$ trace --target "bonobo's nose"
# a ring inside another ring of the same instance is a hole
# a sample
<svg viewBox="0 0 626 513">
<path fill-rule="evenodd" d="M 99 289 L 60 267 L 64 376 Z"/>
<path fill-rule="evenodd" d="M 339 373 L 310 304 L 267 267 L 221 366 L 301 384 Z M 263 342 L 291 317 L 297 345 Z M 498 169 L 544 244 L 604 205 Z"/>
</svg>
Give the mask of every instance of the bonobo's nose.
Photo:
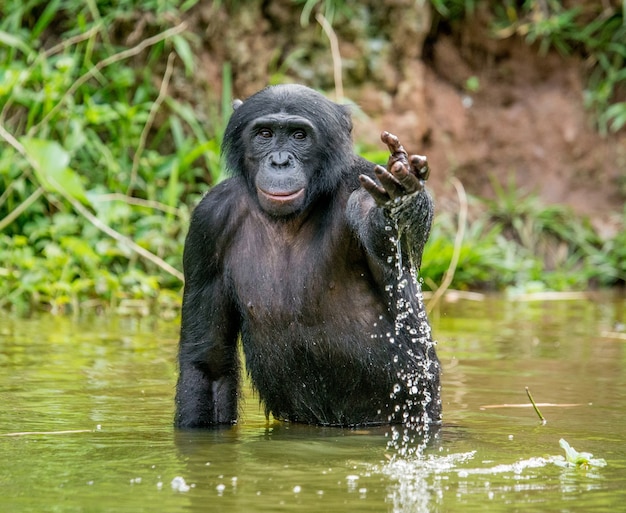
<svg viewBox="0 0 626 513">
<path fill-rule="evenodd" d="M 270 157 L 270 161 L 272 166 L 278 168 L 290 166 L 292 157 L 289 152 L 280 151 L 278 152 L 273 152 Z"/>
</svg>

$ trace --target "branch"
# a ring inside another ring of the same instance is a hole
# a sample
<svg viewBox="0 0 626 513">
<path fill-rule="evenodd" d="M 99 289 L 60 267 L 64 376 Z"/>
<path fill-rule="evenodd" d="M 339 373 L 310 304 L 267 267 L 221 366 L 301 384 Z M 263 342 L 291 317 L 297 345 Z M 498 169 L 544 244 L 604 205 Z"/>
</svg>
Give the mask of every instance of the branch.
<svg viewBox="0 0 626 513">
<path fill-rule="evenodd" d="M 112 193 L 108 194 L 101 194 L 90 199 L 93 201 L 99 202 L 116 201 L 120 201 L 128 204 L 161 211 L 174 216 L 181 217 L 182 215 L 181 209 L 174 207 L 155 201 L 130 196 L 120 193 Z"/>
<path fill-rule="evenodd" d="M 73 45 L 91 37 L 100 30 L 100 26 L 94 26 L 86 32 L 70 38 L 60 43 L 45 51 L 39 53 L 27 70 L 28 74 L 32 73 L 33 69 L 42 59 L 50 57 L 58 52 L 66 49 Z M 7 113 L 14 102 L 14 96 L 10 94 L 2 109 L 0 112 L 0 123 L 3 121 Z"/>
<path fill-rule="evenodd" d="M 133 160 L 129 183 L 126 194 L 130 197 L 137 175 L 140 159 L 144 149 L 149 131 L 151 128 L 158 110 L 166 96 L 169 83 L 173 70 L 173 62 L 176 55 L 173 51 L 168 57 L 167 64 L 158 96 L 151 106 L 148 118 L 142 130 L 137 148 Z"/>
<path fill-rule="evenodd" d="M 452 257 L 448 268 L 445 273 L 441 284 L 434 293 L 427 306 L 428 313 L 431 312 L 450 285 L 453 279 L 460 256 L 466 225 L 468 210 L 468 206 L 467 197 L 463 185 L 456 177 L 452 177 L 451 181 L 456 190 L 459 200 L 459 208 L 458 225 Z"/>
<path fill-rule="evenodd" d="M 88 430 L 83 429 L 79 430 L 75 430 L 53 431 L 45 431 L 23 432 L 18 432 L 6 433 L 0 434 L 0 436 L 7 437 L 27 436 L 40 435 L 59 435 L 68 434 L 89 433 L 93 433 L 93 430 Z"/>
<path fill-rule="evenodd" d="M 342 63 L 339 48 L 338 39 L 331 25 L 322 13 L 316 13 L 316 19 L 326 34 L 329 39 L 333 64 L 336 100 L 340 101 L 344 98 L 344 94 L 342 80 Z"/>
<path fill-rule="evenodd" d="M 97 228 L 119 242 L 153 263 L 165 271 L 177 278 L 183 283 L 184 277 L 182 273 L 156 255 L 137 244 L 129 238 L 110 227 L 101 221 L 87 209 L 77 200 L 60 189 L 59 191 L 66 200 L 71 203 L 75 210 L 76 210 Z"/>
<path fill-rule="evenodd" d="M 536 413 L 540 419 L 542 423 L 544 426 L 547 422 L 545 418 L 543 416 L 538 408 L 538 407 L 533 398 L 528 387 L 525 387 L 525 390 L 528 397 Z"/>
<path fill-rule="evenodd" d="M 72 45 L 83 41 L 91 37 L 100 31 L 101 27 L 97 25 L 83 33 L 72 37 L 67 39 L 45 51 L 40 54 L 40 57 L 44 57 L 47 58 L 55 54 L 68 48 Z"/>
</svg>

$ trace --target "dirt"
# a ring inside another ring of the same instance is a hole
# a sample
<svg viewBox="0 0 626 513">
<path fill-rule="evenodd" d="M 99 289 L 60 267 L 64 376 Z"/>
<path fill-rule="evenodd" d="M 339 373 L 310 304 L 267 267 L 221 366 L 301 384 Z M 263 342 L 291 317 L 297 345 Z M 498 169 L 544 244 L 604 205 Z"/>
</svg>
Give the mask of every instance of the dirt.
<svg viewBox="0 0 626 513">
<path fill-rule="evenodd" d="M 520 189 L 538 193 L 545 203 L 565 203 L 581 213 L 604 220 L 615 211 L 622 212 L 624 199 L 621 181 L 626 175 L 626 134 L 602 138 L 593 126 L 590 114 L 583 106 L 584 64 L 575 58 L 564 58 L 556 53 L 540 56 L 537 49 L 518 39 L 495 41 L 480 33 L 470 34 L 463 46 L 451 36 L 439 37 L 434 46 L 432 64 L 427 70 L 425 86 L 430 124 L 426 148 L 435 168 L 445 170 L 444 178 L 452 174 L 458 177 L 470 192 L 487 196 L 491 193 L 490 175 L 496 176 L 501 184 L 513 178 Z M 479 85 L 477 93 L 467 93 L 462 88 L 468 76 L 477 76 Z"/>
<path fill-rule="evenodd" d="M 551 52 L 542 56 L 538 49 L 515 37 L 499 40 L 492 38 L 487 20 L 478 16 L 456 27 L 432 28 L 433 12 L 411 8 L 416 3 L 407 0 L 363 1 L 360 10 L 334 26 L 339 44 L 346 97 L 355 102 L 355 140 L 380 148 L 379 134 L 382 129 L 396 133 L 408 150 L 427 155 L 431 165 L 431 188 L 444 206 L 455 197 L 449 178 L 456 175 L 470 194 L 493 197 L 492 178 L 505 185 L 512 180 L 521 191 L 536 192 L 545 204 L 562 203 L 591 218 L 598 229 L 610 236 L 623 210 L 626 190 L 626 135 L 623 131 L 604 138 L 597 133 L 582 99 L 587 71 L 582 59 Z M 209 101 L 219 101 L 223 61 L 232 63 L 234 95 L 244 98 L 275 79 L 295 81 L 326 91 L 333 98 L 333 65 L 327 37 L 313 18 L 306 27 L 300 24 L 301 6 L 289 0 L 267 2 L 250 2 L 246 8 L 231 12 L 210 2 L 203 3 L 194 14 L 194 30 L 203 40 L 198 54 L 202 72 L 196 78 L 201 91 L 209 91 Z"/>
</svg>

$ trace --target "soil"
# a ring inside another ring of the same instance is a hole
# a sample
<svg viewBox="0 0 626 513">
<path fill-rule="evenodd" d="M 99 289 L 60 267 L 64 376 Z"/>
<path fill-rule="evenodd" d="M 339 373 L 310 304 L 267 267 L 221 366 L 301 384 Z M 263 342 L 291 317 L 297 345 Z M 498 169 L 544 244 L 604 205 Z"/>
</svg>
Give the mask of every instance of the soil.
<svg viewBox="0 0 626 513">
<path fill-rule="evenodd" d="M 588 71 L 582 58 L 566 57 L 552 51 L 545 55 L 515 36 L 496 40 L 490 31 L 488 17 L 479 13 L 456 26 L 447 26 L 434 16 L 427 3 L 420 9 L 410 0 L 370 0 L 333 24 L 341 55 L 344 95 L 355 103 L 355 141 L 383 149 L 378 136 L 383 129 L 397 134 L 408 151 L 428 155 L 431 167 L 430 185 L 441 205 L 453 207 L 455 192 L 448 179 L 455 175 L 470 194 L 493 198 L 492 178 L 504 185 L 512 181 L 522 191 L 537 193 L 545 204 L 560 203 L 570 205 L 576 212 L 590 217 L 599 231 L 608 237 L 618 228 L 626 194 L 626 132 L 600 137 L 582 100 Z M 231 64 L 234 96 L 244 98 L 275 80 L 299 82 L 325 91 L 333 99 L 333 64 L 327 36 L 313 18 L 303 27 L 300 18 L 302 5 L 289 0 L 275 0 L 268 2 L 250 2 L 238 11 L 212 2 L 201 3 L 188 20 L 202 42 L 198 55 L 201 70 L 192 89 L 207 94 L 200 100 L 220 103 L 223 63 Z M 467 88 L 469 78 L 477 87 Z"/>
</svg>

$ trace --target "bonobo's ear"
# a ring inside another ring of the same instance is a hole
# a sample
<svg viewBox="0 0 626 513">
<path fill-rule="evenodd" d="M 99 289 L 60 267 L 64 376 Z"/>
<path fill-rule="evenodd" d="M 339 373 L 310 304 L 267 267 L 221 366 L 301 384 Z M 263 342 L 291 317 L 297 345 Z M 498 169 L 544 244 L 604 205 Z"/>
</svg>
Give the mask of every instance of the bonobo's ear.
<svg viewBox="0 0 626 513">
<path fill-rule="evenodd" d="M 243 103 L 243 101 L 239 99 L 235 99 L 232 103 L 232 106 L 233 110 L 237 110 Z"/>
</svg>

